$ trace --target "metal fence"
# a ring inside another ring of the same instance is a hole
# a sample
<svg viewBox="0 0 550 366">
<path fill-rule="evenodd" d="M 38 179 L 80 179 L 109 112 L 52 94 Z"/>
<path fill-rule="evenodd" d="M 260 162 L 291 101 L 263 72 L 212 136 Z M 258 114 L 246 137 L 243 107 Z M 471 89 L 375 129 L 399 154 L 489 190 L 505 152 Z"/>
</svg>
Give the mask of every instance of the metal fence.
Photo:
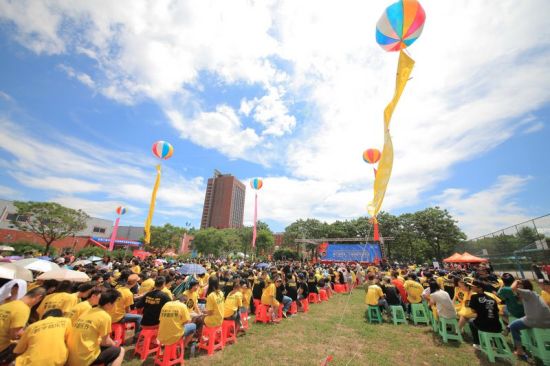
<svg viewBox="0 0 550 366">
<path fill-rule="evenodd" d="M 513 273 L 522 278 L 537 278 L 532 265 L 537 265 L 541 267 L 550 263 L 550 214 L 547 214 L 476 238 L 466 241 L 463 250 L 478 256 L 488 258 L 496 272 L 508 272 Z"/>
</svg>

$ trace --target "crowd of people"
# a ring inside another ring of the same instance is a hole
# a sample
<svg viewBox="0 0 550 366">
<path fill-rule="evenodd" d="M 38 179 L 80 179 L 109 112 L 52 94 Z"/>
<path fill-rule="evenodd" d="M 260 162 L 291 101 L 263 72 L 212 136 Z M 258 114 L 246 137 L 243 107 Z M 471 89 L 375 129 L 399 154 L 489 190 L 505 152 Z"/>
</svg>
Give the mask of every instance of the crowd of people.
<svg viewBox="0 0 550 366">
<path fill-rule="evenodd" d="M 529 328 L 550 328 L 550 281 L 541 278 L 538 282 L 541 289 L 540 294 L 535 292 L 532 281 L 525 279 L 516 279 L 511 273 L 495 274 L 489 265 L 483 264 L 465 269 L 445 270 L 423 268 L 419 271 L 408 269 L 391 269 L 378 273 L 376 269 L 368 272 L 365 285 L 366 293 L 365 301 L 367 305 L 378 307 L 390 317 L 389 306 L 401 305 L 409 315 L 413 304 L 427 303 L 435 319 L 444 318 L 450 320 L 457 320 L 458 332 L 465 333 L 467 326 L 471 332 L 474 348 L 480 349 L 479 331 L 491 333 L 502 333 L 506 335 L 511 332 L 516 355 L 522 359 L 527 359 L 520 331 Z"/>
<path fill-rule="evenodd" d="M 470 327 L 475 348 L 479 345 L 478 331 L 491 332 L 511 332 L 518 356 L 526 357 L 521 343 L 520 330 L 531 327 L 550 328 L 550 286 L 547 280 L 542 281 L 540 295 L 534 291 L 531 281 L 513 279 L 512 274 L 495 275 L 488 266 L 446 271 L 425 266 L 377 264 L 314 264 L 297 261 L 283 261 L 259 264 L 244 260 L 197 260 L 190 274 L 185 264 L 151 258 L 116 262 L 106 255 L 102 260 L 82 265 L 74 257 L 59 258 L 58 263 L 68 268 L 86 273 L 90 280 L 83 283 L 53 280 L 27 282 L 20 280 L 0 280 L 0 364 L 33 365 L 121 365 L 124 355 L 124 343 L 136 342 L 142 329 L 158 328 L 158 341 L 167 346 L 183 340 L 187 355 L 194 355 L 202 327 L 217 327 L 227 320 L 234 321 L 237 331 L 244 331 L 241 314 L 253 314 L 259 303 L 267 308 L 267 315 L 273 324 L 294 314 L 290 309 L 293 302 L 302 311 L 302 301 L 311 293 L 332 292 L 336 285 L 343 285 L 349 292 L 357 285 L 365 287 L 365 304 L 379 307 L 388 317 L 390 306 L 401 305 L 409 314 L 412 305 L 423 301 L 431 305 L 435 316 L 458 320 L 459 329 Z M 132 340 L 116 339 L 112 333 L 113 325 L 131 323 L 134 332 Z"/>
</svg>

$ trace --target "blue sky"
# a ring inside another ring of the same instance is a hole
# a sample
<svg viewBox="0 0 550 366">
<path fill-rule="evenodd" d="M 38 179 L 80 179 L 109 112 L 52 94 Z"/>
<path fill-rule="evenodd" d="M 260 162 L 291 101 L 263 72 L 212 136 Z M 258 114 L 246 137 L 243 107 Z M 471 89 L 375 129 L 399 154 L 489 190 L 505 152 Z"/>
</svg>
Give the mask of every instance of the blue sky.
<svg viewBox="0 0 550 366">
<path fill-rule="evenodd" d="M 260 192 L 259 218 L 278 231 L 298 218 L 314 217 L 329 221 L 366 215 L 366 206 L 372 196 L 373 171 L 361 159 L 362 150 L 382 145 L 382 110 L 393 92 L 397 55 L 383 52 L 374 41 L 374 25 L 387 3 L 352 1 L 345 8 L 327 1 L 313 3 L 285 1 L 270 3 L 181 1 L 168 8 L 161 2 L 73 3 L 30 1 L 12 2 L 0 0 L 0 121 L 3 132 L 0 143 L 0 197 L 8 199 L 53 200 L 100 217 L 114 219 L 116 205 L 127 206 L 126 224 L 141 225 L 145 219 L 156 161 L 149 151 L 154 140 L 166 140 L 174 144 L 175 155 L 165 163 L 154 223 L 199 224 L 206 182 L 214 169 L 233 174 L 246 183 L 254 176 L 264 177 L 264 187 Z M 465 232 L 472 237 L 550 212 L 550 165 L 548 161 L 550 81 L 550 34 L 541 9 L 550 10 L 548 2 L 493 2 L 440 1 L 423 3 L 428 18 L 422 35 L 409 51 L 417 64 L 391 124 L 395 153 L 394 170 L 383 209 L 398 215 L 438 204 L 452 212 Z M 248 191 L 244 223 L 252 222 L 252 193 Z M 486 13 L 494 13 L 493 21 L 487 21 Z"/>
</svg>

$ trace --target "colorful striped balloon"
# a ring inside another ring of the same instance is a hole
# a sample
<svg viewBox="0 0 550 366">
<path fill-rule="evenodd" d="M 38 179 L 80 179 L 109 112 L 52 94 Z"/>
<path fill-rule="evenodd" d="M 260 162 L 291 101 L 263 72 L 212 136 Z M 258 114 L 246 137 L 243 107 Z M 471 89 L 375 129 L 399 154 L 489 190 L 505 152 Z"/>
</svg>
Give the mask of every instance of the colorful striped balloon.
<svg viewBox="0 0 550 366">
<path fill-rule="evenodd" d="M 121 206 L 120 206 L 116 208 L 116 213 L 119 215 L 124 215 L 126 212 L 126 208 Z"/>
<path fill-rule="evenodd" d="M 263 184 L 263 180 L 260 178 L 255 178 L 250 181 L 250 183 L 251 187 L 256 190 L 260 190 L 262 188 Z"/>
<path fill-rule="evenodd" d="M 171 144 L 165 141 L 158 141 L 154 143 L 152 147 L 152 151 L 155 156 L 160 159 L 164 159 L 165 160 L 170 158 L 173 154 L 173 150 L 174 150 Z"/>
<path fill-rule="evenodd" d="M 420 3 L 416 0 L 401 0 L 388 7 L 377 23 L 376 32 L 376 41 L 385 51 L 398 51 L 409 46 L 419 37 L 422 32 L 425 19 L 425 13 Z"/>
<path fill-rule="evenodd" d="M 364 151 L 363 156 L 363 160 L 368 163 L 370 164 L 374 164 L 378 162 L 380 160 L 381 156 L 381 152 L 377 149 L 368 149 Z"/>
</svg>

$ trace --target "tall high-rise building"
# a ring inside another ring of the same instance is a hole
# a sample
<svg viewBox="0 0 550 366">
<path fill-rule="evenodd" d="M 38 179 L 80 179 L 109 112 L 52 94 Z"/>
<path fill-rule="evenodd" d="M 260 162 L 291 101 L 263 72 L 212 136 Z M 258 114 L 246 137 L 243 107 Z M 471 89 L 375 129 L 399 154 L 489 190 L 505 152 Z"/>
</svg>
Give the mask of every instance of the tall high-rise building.
<svg viewBox="0 0 550 366">
<path fill-rule="evenodd" d="M 245 195 L 245 185 L 233 176 L 229 174 L 223 174 L 215 169 L 213 177 L 208 179 L 201 223 L 201 229 L 210 227 L 219 228 L 237 228 L 243 226 L 243 222 Z"/>
</svg>

